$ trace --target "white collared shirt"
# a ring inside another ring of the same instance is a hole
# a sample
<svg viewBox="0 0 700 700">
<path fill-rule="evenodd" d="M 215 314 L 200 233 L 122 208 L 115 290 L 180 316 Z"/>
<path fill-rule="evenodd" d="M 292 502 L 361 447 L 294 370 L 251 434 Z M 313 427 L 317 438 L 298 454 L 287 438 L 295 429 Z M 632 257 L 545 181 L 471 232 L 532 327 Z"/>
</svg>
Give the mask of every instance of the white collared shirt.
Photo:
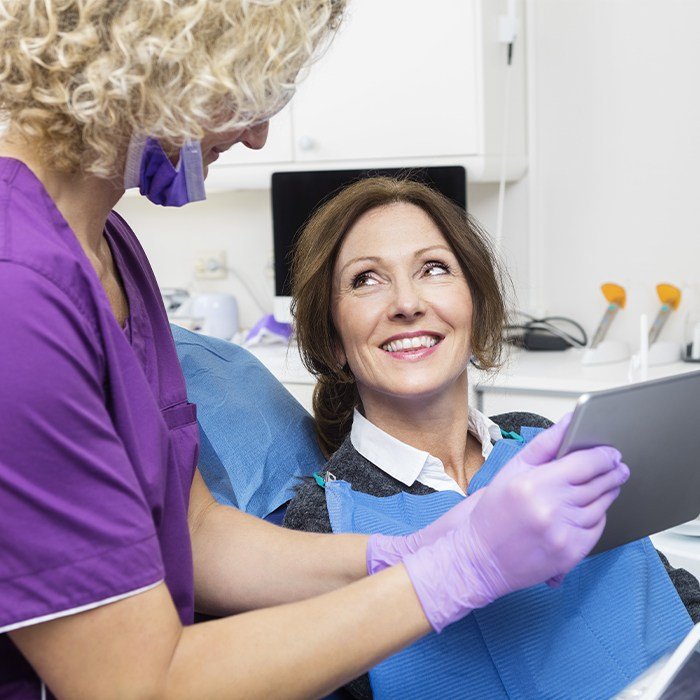
<svg viewBox="0 0 700 700">
<path fill-rule="evenodd" d="M 437 491 L 452 490 L 465 495 L 461 488 L 446 472 L 442 461 L 426 452 L 413 447 L 399 440 L 377 427 L 355 409 L 350 437 L 353 447 L 364 457 L 386 473 L 409 487 L 416 481 Z M 482 446 L 482 456 L 487 459 L 493 447 L 491 442 L 500 440 L 502 436 L 499 427 L 482 413 L 474 408 L 468 407 L 468 431 L 478 439 Z"/>
</svg>

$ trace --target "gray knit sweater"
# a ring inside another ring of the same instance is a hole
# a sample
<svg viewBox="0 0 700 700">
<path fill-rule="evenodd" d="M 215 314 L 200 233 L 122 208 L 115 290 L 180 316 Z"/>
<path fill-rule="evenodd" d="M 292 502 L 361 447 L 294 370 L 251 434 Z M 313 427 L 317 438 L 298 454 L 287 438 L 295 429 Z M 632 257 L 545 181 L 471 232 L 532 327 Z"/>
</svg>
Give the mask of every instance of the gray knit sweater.
<svg viewBox="0 0 700 700">
<path fill-rule="evenodd" d="M 324 469 L 332 473 L 337 479 L 349 482 L 355 490 L 380 497 L 391 496 L 403 491 L 417 495 L 425 495 L 435 491 L 431 488 L 417 482 L 408 486 L 388 475 L 356 451 L 348 436 L 338 450 L 331 456 Z M 284 527 L 313 532 L 327 533 L 332 531 L 327 509 L 324 490 L 317 485 L 313 479 L 305 479 L 298 487 L 294 499 L 289 503 L 284 520 Z M 694 623 L 700 622 L 700 584 L 687 570 L 672 568 L 664 555 L 658 553 L 669 576 Z M 519 432 L 522 426 L 548 428 L 552 422 L 535 414 L 515 412 L 495 416 L 491 418 L 502 430 Z M 346 688 L 353 697 L 365 699 L 373 698 L 367 675 L 350 682 Z"/>
</svg>

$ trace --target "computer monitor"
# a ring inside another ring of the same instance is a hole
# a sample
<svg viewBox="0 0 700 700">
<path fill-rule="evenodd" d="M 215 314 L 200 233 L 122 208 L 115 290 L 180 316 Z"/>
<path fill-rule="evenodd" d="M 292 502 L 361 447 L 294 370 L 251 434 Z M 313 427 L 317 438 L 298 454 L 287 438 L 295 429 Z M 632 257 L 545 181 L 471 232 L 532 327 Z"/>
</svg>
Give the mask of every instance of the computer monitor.
<svg viewBox="0 0 700 700">
<path fill-rule="evenodd" d="M 290 302 L 291 284 L 290 266 L 294 244 L 298 235 L 312 214 L 320 205 L 345 186 L 360 179 L 375 176 L 403 177 L 422 182 L 436 189 L 466 211 L 466 172 L 464 167 L 458 166 L 439 167 L 314 171 L 273 172 L 271 191 L 274 253 L 275 287 L 274 316 L 280 322 L 291 322 Z"/>
</svg>

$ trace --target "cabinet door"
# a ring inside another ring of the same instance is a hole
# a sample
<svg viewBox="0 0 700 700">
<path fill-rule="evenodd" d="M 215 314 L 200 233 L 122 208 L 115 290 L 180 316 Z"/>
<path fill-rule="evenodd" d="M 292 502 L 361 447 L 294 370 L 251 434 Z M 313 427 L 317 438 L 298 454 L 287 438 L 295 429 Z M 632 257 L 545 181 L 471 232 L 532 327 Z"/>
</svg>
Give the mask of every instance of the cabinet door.
<svg viewBox="0 0 700 700">
<path fill-rule="evenodd" d="M 292 104 L 294 124 L 294 156 L 297 161 L 316 161 L 468 155 L 480 152 L 480 88 L 478 74 L 480 2 L 475 0 L 354 0 L 348 7 L 348 16 L 326 54 L 311 68 L 308 78 L 303 81 Z"/>
<path fill-rule="evenodd" d="M 227 166 L 284 163 L 292 160 L 292 134 L 290 109 L 287 107 L 270 121 L 269 133 L 266 145 L 261 150 L 252 150 L 239 143 L 220 155 L 219 159 L 212 165 L 214 169 Z"/>
</svg>

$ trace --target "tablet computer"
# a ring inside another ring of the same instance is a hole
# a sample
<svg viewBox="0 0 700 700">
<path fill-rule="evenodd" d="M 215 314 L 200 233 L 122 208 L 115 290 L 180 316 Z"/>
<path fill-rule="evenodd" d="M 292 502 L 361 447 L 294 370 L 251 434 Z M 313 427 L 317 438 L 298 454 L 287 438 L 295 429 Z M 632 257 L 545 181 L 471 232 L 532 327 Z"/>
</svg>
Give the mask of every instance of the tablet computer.
<svg viewBox="0 0 700 700">
<path fill-rule="evenodd" d="M 664 656 L 616 696 L 613 700 L 696 700 L 700 694 L 700 622 L 688 634 L 678 647 L 671 653 Z"/>
<path fill-rule="evenodd" d="M 617 499 L 608 510 L 605 530 L 591 554 L 602 552 L 694 519 L 700 514 L 700 370 L 669 377 L 583 395 L 579 399 L 558 454 L 558 458 L 576 450 L 607 444 L 618 449 L 630 470 L 630 476 Z"/>
</svg>

